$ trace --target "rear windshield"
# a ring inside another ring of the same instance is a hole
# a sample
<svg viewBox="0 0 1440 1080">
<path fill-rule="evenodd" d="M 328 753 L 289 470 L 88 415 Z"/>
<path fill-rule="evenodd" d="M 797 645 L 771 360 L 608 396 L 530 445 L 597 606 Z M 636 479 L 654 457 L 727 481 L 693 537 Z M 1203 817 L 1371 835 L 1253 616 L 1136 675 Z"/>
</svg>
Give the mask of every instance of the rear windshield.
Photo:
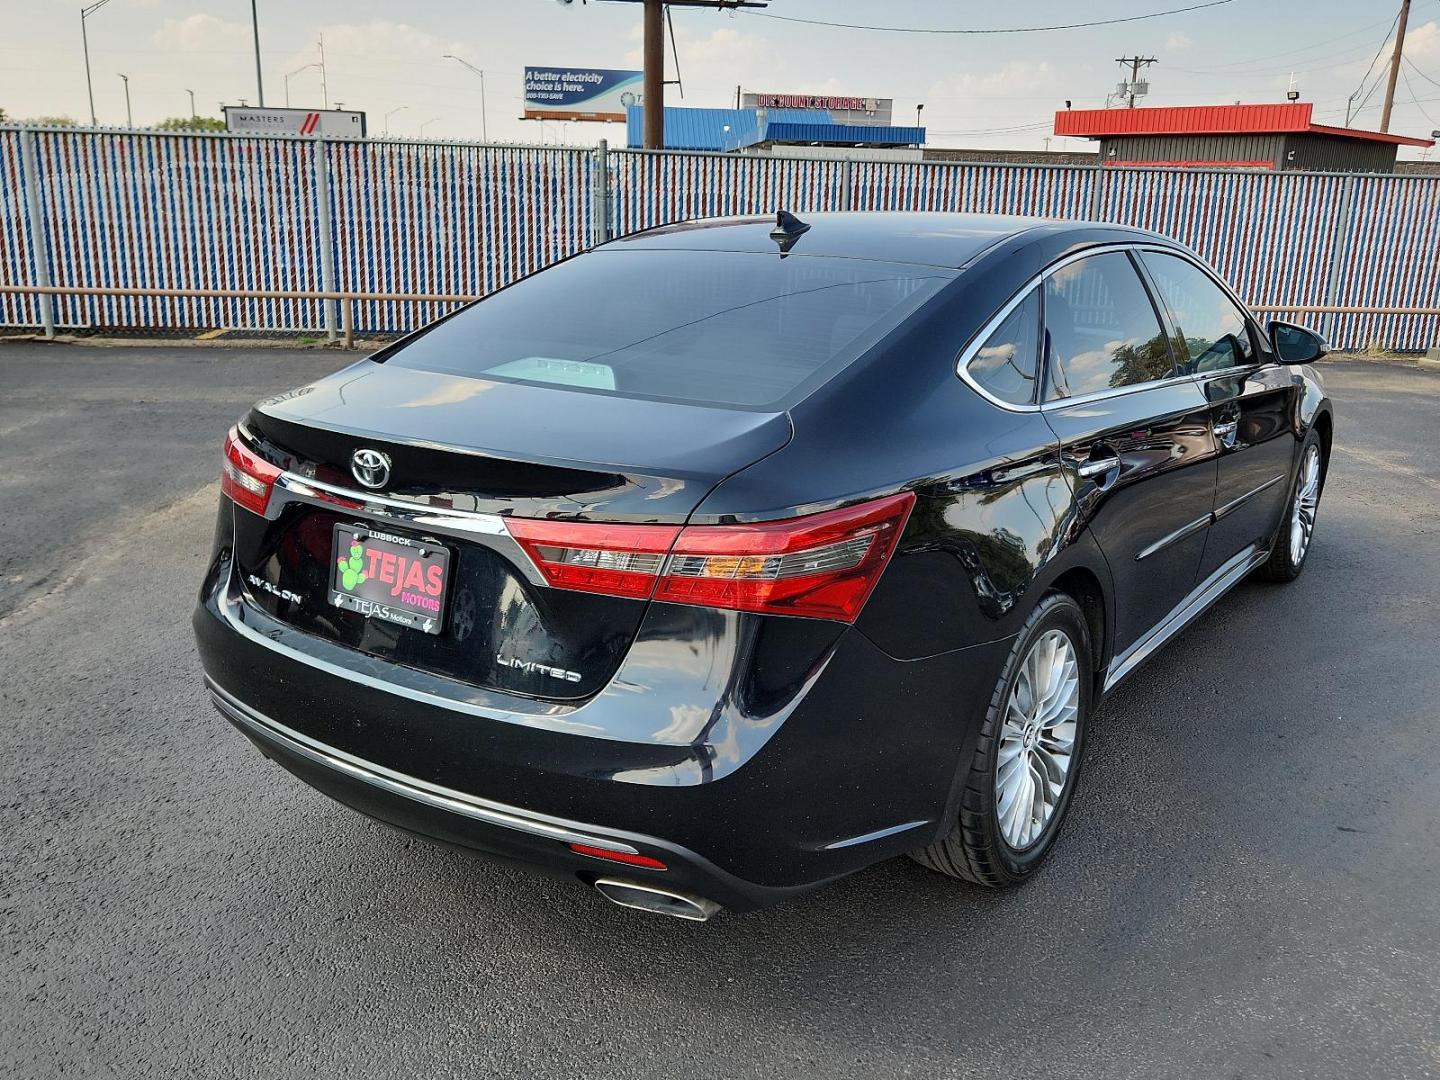
<svg viewBox="0 0 1440 1080">
<path fill-rule="evenodd" d="M 551 267 L 468 308 L 383 359 L 388 363 L 451 374 L 568 387 L 589 392 L 748 408 L 771 406 L 809 391 L 879 339 L 954 277 L 953 271 L 923 266 L 832 258 L 730 252 L 597 250 Z"/>
</svg>

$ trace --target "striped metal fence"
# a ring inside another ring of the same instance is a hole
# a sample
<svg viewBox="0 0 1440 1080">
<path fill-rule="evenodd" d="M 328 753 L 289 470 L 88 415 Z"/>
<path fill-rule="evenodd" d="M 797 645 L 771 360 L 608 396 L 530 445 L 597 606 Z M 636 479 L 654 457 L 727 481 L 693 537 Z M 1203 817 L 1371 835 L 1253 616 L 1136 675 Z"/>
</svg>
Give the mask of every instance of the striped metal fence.
<svg viewBox="0 0 1440 1080">
<path fill-rule="evenodd" d="M 479 296 L 611 236 L 694 217 L 795 210 L 940 210 L 1108 220 L 1151 228 L 1191 244 L 1259 308 L 1409 309 L 1409 314 L 1329 313 L 1315 317 L 1337 346 L 1421 350 L 1440 343 L 1440 316 L 1412 311 L 1440 309 L 1440 177 L 790 159 L 717 154 L 436 143 L 0 128 L 0 326 L 38 327 L 49 310 L 60 328 L 231 328 L 336 332 L 341 303 L 308 294 L 366 298 L 342 303 L 360 332 L 399 333 L 426 323 L 463 296 Z M 5 288 L 40 285 L 138 290 L 140 294 L 44 297 Z M 144 290 L 299 293 L 303 296 L 143 295 Z"/>
</svg>

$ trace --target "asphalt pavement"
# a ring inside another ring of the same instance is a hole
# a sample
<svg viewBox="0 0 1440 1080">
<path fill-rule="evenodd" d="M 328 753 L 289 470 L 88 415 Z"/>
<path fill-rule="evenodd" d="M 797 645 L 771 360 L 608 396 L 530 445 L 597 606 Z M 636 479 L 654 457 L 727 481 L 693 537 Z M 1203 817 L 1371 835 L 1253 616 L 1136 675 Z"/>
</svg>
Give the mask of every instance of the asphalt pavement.
<svg viewBox="0 0 1440 1080">
<path fill-rule="evenodd" d="M 1098 715 L 1066 834 L 1046 869 L 1020 891 L 991 894 L 896 859 L 782 907 L 696 926 L 620 910 L 586 889 L 481 862 L 404 837 L 332 803 L 265 761 L 205 703 L 188 623 L 215 518 L 219 438 L 249 402 L 347 362 L 326 351 L 82 347 L 8 344 L 0 346 L 0 1068 L 5 1077 L 1025 1077 L 1416 1077 L 1440 1075 L 1440 618 L 1440 376 L 1399 365 L 1350 361 L 1322 365 L 1336 408 L 1336 448 L 1308 569 L 1294 585 L 1243 584 L 1128 682 Z"/>
</svg>

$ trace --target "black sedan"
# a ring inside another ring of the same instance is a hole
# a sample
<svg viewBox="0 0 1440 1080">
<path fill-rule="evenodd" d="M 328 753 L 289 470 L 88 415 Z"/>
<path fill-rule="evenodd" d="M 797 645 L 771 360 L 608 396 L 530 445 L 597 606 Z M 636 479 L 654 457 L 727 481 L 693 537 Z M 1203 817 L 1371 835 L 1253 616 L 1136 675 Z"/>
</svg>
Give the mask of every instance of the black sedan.
<svg viewBox="0 0 1440 1080">
<path fill-rule="evenodd" d="M 269 757 L 340 802 L 416 834 L 588 883 L 619 904 L 691 919 L 763 906 L 901 853 L 954 877 L 995 887 L 1022 882 L 1050 852 L 1077 786 L 1087 723 L 1105 694 L 1247 574 L 1288 582 L 1304 568 L 1332 443 L 1332 407 L 1311 367 L 1326 345 L 1303 327 L 1257 320 L 1194 253 L 1157 234 L 1100 224 L 938 214 L 780 215 L 667 225 L 609 243 L 524 279 L 325 379 L 257 404 L 226 437 L 217 535 L 193 624 L 214 704 Z"/>
</svg>

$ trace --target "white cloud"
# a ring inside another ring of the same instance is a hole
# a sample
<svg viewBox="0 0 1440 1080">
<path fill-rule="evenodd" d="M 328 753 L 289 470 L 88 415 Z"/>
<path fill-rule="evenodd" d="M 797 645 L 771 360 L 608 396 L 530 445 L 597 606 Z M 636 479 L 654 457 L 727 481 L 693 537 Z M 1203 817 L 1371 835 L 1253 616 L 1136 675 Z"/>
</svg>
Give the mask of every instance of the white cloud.
<svg viewBox="0 0 1440 1080">
<path fill-rule="evenodd" d="M 1021 98 L 1032 96 L 1035 91 L 1058 87 L 1062 74 L 1058 68 L 1047 61 L 1013 61 L 992 69 L 968 71 L 961 75 L 935 81 L 929 88 L 929 97 L 933 99 L 960 98 L 984 98 L 1014 96 Z"/>
<path fill-rule="evenodd" d="M 1185 34 L 1180 32 L 1172 32 L 1167 37 L 1164 48 L 1168 51 L 1183 51 L 1189 49 L 1193 43 L 1191 38 Z"/>
<path fill-rule="evenodd" d="M 1440 22 L 1432 20 L 1417 27 L 1408 28 L 1405 38 L 1404 55 L 1414 58 L 1423 56 L 1428 57 L 1440 56 Z M 1393 43 L 1386 46 L 1387 56 L 1393 47 Z"/>
<path fill-rule="evenodd" d="M 180 19 L 166 18 L 153 36 L 154 43 L 164 48 L 187 52 L 208 52 L 232 48 L 250 41 L 251 31 L 246 24 L 239 22 L 228 22 L 210 14 L 196 13 Z"/>
<path fill-rule="evenodd" d="M 440 37 L 406 23 L 376 19 L 363 23 L 328 24 L 322 27 L 327 52 L 350 59 L 408 60 L 417 58 L 439 62 L 445 52 L 463 53 L 465 46 L 457 39 Z"/>
</svg>

